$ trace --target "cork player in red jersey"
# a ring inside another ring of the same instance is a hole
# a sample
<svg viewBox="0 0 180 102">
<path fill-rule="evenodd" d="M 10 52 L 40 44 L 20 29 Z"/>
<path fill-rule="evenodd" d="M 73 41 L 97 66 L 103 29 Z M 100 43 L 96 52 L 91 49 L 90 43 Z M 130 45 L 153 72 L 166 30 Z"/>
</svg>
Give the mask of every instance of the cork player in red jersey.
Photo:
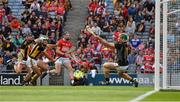
<svg viewBox="0 0 180 102">
<path fill-rule="evenodd" d="M 74 48 L 73 45 L 71 41 L 70 40 L 70 35 L 71 34 L 67 33 L 63 36 L 63 38 L 59 40 L 56 44 L 56 57 L 57 59 L 55 63 L 55 69 L 49 71 L 46 73 L 51 73 L 60 74 L 61 70 L 61 66 L 63 65 L 64 66 L 68 69 L 71 82 L 72 85 L 74 82 L 73 69 L 71 65 L 70 58 L 71 55 L 74 50 L 75 46 Z"/>
</svg>

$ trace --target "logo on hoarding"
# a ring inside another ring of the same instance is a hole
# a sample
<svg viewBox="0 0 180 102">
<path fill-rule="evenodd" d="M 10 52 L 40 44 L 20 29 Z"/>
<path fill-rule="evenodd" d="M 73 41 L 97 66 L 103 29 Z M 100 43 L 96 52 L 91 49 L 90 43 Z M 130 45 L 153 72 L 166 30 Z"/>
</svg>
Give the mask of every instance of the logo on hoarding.
<svg viewBox="0 0 180 102">
<path fill-rule="evenodd" d="M 130 76 L 137 80 L 139 83 L 139 85 L 154 85 L 154 80 L 153 82 L 154 76 L 153 74 L 139 74 L 141 75 L 134 74 L 130 74 Z M 116 74 L 110 74 L 110 82 L 111 84 L 109 85 L 116 85 L 114 86 L 118 85 L 116 86 L 121 85 L 132 85 L 132 81 L 131 83 L 130 81 L 120 77 Z M 92 78 L 90 74 L 88 76 L 88 80 L 91 86 L 92 85 L 100 85 L 99 82 L 106 80 L 104 79 L 104 75 L 102 74 L 97 74 L 95 78 Z"/>
<path fill-rule="evenodd" d="M 110 83 L 115 84 L 123 84 L 121 83 L 126 84 L 132 84 L 132 82 L 130 82 L 130 81 L 123 78 L 110 78 Z"/>
<path fill-rule="evenodd" d="M 23 80 L 23 78 L 24 74 L 16 75 L 18 74 L 14 74 L 2 73 L 4 74 L 0 74 L 0 85 L 20 85 L 22 80 Z"/>
<path fill-rule="evenodd" d="M 20 83 L 20 76 L 18 76 L 15 78 L 8 78 L 1 76 L 0 77 L 0 85 L 19 85 Z"/>
</svg>

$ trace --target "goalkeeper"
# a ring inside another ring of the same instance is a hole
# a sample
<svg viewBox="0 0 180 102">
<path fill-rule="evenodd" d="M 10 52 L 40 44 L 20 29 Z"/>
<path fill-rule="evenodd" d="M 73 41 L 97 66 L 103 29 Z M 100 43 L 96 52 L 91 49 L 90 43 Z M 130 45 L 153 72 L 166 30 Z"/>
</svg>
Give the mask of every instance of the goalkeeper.
<svg viewBox="0 0 180 102">
<path fill-rule="evenodd" d="M 116 55 L 116 61 L 114 62 L 108 62 L 104 63 L 103 68 L 104 75 L 105 79 L 106 80 L 101 83 L 101 84 L 105 85 L 109 85 L 110 84 L 109 79 L 109 77 L 110 69 L 114 69 L 117 70 L 119 76 L 123 77 L 123 78 L 128 80 L 133 83 L 134 86 L 137 87 L 138 87 L 138 82 L 131 77 L 126 73 L 124 72 L 127 70 L 128 66 L 128 62 L 127 58 L 128 54 L 128 47 L 127 43 L 128 37 L 126 34 L 122 34 L 118 37 L 118 41 L 114 43 L 110 43 L 100 37 L 93 32 L 92 32 L 90 28 L 87 28 L 87 32 L 88 31 L 95 37 L 105 46 L 110 48 L 114 50 Z"/>
</svg>

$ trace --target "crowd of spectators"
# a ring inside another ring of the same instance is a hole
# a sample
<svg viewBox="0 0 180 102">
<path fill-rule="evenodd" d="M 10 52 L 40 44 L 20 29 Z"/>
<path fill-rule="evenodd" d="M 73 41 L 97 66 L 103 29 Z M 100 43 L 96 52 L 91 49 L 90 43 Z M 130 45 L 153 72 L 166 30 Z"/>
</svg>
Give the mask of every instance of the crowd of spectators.
<svg viewBox="0 0 180 102">
<path fill-rule="evenodd" d="M 154 46 L 155 30 L 154 26 L 155 10 L 155 0 L 113 0 L 113 4 L 114 5 L 110 5 L 111 0 L 90 0 L 88 5 L 88 15 L 86 19 L 85 25 L 90 27 L 94 32 L 103 38 L 108 40 L 107 34 L 113 37 L 113 41 L 117 41 L 118 36 L 123 33 L 127 34 L 129 36 L 129 40 L 128 44 L 130 49 L 130 53 L 128 57 L 129 65 L 129 71 L 136 73 L 150 73 L 154 72 Z M 55 43 L 62 35 L 67 13 L 69 9 L 72 9 L 72 6 L 69 0 L 23 0 L 22 4 L 25 6 L 25 10 L 22 14 L 21 19 L 17 18 L 12 14 L 11 10 L 8 6 L 8 1 L 4 0 L 0 7 L 0 45 L 0 67 L 8 64 L 8 60 L 12 59 L 12 55 L 18 52 L 19 47 L 23 41 L 26 35 L 32 34 L 37 39 L 41 34 L 46 35 L 51 39 L 51 43 Z M 95 38 L 88 32 L 84 29 L 80 30 L 80 35 L 78 39 L 78 48 L 75 53 L 75 54 L 79 60 L 79 64 L 84 66 L 78 66 L 75 60 L 72 60 L 72 64 L 74 68 L 85 67 L 89 69 L 98 69 L 98 71 L 102 71 L 102 64 L 107 61 L 111 61 L 115 60 L 114 54 L 112 50 L 104 46 Z M 108 12 L 108 6 L 113 6 L 113 12 Z M 143 40 L 144 36 L 148 36 L 148 39 Z M 53 53 L 50 50 L 49 53 Z M 175 25 L 178 26 L 178 23 Z"/>
<path fill-rule="evenodd" d="M 87 5 L 88 7 L 88 11 L 89 15 L 88 15 L 86 20 L 85 25 L 91 27 L 92 30 L 97 34 L 103 38 L 108 40 L 107 36 L 104 34 L 107 34 L 111 36 L 113 36 L 113 41 L 117 41 L 117 37 L 122 33 L 124 33 L 128 35 L 129 36 L 129 40 L 128 44 L 130 49 L 130 53 L 128 57 L 129 65 L 129 71 L 133 72 L 134 73 L 153 73 L 154 71 L 154 36 L 155 30 L 154 26 L 155 6 L 155 2 L 152 0 L 114 0 L 113 8 L 113 13 L 107 11 L 108 7 L 109 8 L 111 0 L 90 0 L 89 4 Z M 97 39 L 92 36 L 85 30 L 87 29 L 82 29 L 81 32 L 80 36 L 78 40 L 78 48 L 77 52 L 79 57 L 87 62 L 91 62 L 92 63 L 97 67 L 98 71 L 102 71 L 102 64 L 107 61 L 113 61 L 115 57 L 113 52 L 111 49 L 104 46 L 100 43 L 99 43 Z M 143 40 L 143 36 L 148 36 L 149 39 Z M 148 32 L 146 26 L 148 22 L 149 25 Z"/>
<path fill-rule="evenodd" d="M 70 1 L 71 0 L 23 0 L 22 3 L 25 7 L 24 12 L 23 12 L 21 17 L 19 18 L 13 15 L 13 14 L 10 7 L 8 7 L 8 0 L 4 0 L 0 5 L 0 70 L 3 70 L 3 68 L 10 69 L 12 69 L 12 65 L 10 68 L 9 63 L 9 61 L 12 60 L 13 56 L 14 55 L 18 53 L 20 45 L 21 45 L 27 35 L 33 35 L 35 39 L 36 37 L 37 39 L 40 35 L 44 35 L 48 36 L 51 41 L 49 42 L 52 43 L 56 43 L 57 40 L 62 37 L 63 32 L 63 28 L 66 21 L 66 17 L 68 10 L 72 8 Z"/>
</svg>

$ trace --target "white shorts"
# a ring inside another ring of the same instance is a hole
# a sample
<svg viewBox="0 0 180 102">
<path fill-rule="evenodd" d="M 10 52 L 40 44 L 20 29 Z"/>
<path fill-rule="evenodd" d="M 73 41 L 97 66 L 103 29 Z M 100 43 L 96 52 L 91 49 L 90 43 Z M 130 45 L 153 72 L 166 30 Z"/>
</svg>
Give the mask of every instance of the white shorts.
<svg viewBox="0 0 180 102">
<path fill-rule="evenodd" d="M 29 57 L 28 57 L 27 61 L 27 65 L 26 63 L 27 67 L 32 68 L 32 66 L 37 65 L 38 61 L 38 60 L 33 59 Z"/>
<path fill-rule="evenodd" d="M 122 70 L 127 70 L 128 68 L 128 66 L 120 66 L 118 67 Z"/>
<path fill-rule="evenodd" d="M 71 59 L 67 58 L 61 57 L 57 59 L 55 63 L 56 64 L 64 64 L 71 61 L 69 60 Z"/>
<path fill-rule="evenodd" d="M 27 61 L 23 60 L 21 61 L 19 61 L 15 62 L 16 65 L 21 64 L 26 65 L 27 63 Z"/>
<path fill-rule="evenodd" d="M 126 71 L 128 69 L 128 65 L 126 66 L 119 66 L 118 63 L 111 62 L 107 62 L 113 64 L 114 67 L 116 67 L 116 70 L 119 71 Z"/>
<path fill-rule="evenodd" d="M 124 71 L 128 69 L 128 65 L 126 66 L 119 66 L 118 63 L 114 63 L 114 66 L 116 66 L 117 71 Z M 112 63 L 113 63 L 113 62 L 112 61 Z"/>
</svg>

